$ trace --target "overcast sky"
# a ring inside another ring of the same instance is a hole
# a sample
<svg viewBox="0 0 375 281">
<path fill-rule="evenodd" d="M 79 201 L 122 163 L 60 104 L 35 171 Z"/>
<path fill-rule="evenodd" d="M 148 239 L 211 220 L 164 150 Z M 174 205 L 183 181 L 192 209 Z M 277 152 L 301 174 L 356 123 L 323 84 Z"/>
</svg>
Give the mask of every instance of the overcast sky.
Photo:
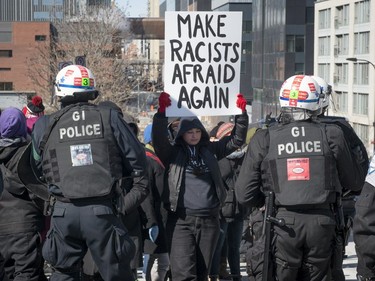
<svg viewBox="0 0 375 281">
<path fill-rule="evenodd" d="M 116 0 L 116 1 L 120 7 L 126 9 L 125 11 L 127 16 L 132 17 L 146 17 L 147 15 L 147 0 Z"/>
</svg>

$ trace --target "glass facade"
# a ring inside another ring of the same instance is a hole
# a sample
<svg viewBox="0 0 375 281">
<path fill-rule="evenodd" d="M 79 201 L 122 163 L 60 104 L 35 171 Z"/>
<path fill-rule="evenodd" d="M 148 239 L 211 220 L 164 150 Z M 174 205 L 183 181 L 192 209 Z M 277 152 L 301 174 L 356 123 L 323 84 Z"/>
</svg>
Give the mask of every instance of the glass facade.
<svg viewBox="0 0 375 281">
<path fill-rule="evenodd" d="M 99 5 L 102 6 L 111 6 L 111 0 L 0 0 L 0 21 L 38 21 L 49 21 L 60 20 L 64 18 L 76 15 L 79 11 L 80 5 L 87 6 Z"/>
<path fill-rule="evenodd" d="M 272 113 L 272 116 L 276 116 L 280 113 L 278 97 L 280 88 L 283 82 L 289 77 L 296 74 L 313 74 L 313 62 L 314 2 L 313 0 L 294 1 L 282 0 L 253 0 L 253 17 L 252 76 L 251 76 L 254 94 L 252 122 L 256 122 L 264 118 L 267 114 Z"/>
</svg>

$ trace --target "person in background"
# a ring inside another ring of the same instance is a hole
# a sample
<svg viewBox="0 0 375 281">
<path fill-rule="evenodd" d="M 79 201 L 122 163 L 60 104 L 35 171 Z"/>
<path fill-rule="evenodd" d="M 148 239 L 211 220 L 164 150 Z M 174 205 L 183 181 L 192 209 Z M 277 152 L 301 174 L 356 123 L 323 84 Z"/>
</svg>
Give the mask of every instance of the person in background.
<svg viewBox="0 0 375 281">
<path fill-rule="evenodd" d="M 188 280 L 194 280 L 203 281 L 207 279 L 212 259 L 220 233 L 219 214 L 220 209 L 226 197 L 226 190 L 221 177 L 218 161 L 233 152 L 245 143 L 248 121 L 248 116 L 246 110 L 246 101 L 240 93 L 237 98 L 237 106 L 242 109 L 242 114 L 235 117 L 235 126 L 231 136 L 216 142 L 210 142 L 208 133 L 197 117 L 181 118 L 176 136 L 174 140 L 174 144 L 170 143 L 166 133 L 161 133 L 167 131 L 168 119 L 165 115 L 166 108 L 172 103 L 168 94 L 164 92 L 159 95 L 159 108 L 153 119 L 152 136 L 153 143 L 156 154 L 166 168 L 169 195 L 168 206 L 169 211 L 167 225 L 168 240 L 170 244 L 170 256 L 171 276 L 173 281 Z"/>
<path fill-rule="evenodd" d="M 43 257 L 55 269 L 50 280 L 79 280 L 81 275 L 82 260 L 89 249 L 102 277 L 106 281 L 133 281 L 134 277 L 130 267 L 130 262 L 134 255 L 135 246 L 118 214 L 119 189 L 122 190 L 122 179 L 131 178 L 133 187 L 147 188 L 146 159 L 143 147 L 117 110 L 89 103 L 98 97 L 99 93 L 95 88 L 95 77 L 88 68 L 78 65 L 71 65 L 59 70 L 55 80 L 55 93 L 61 104 L 61 109 L 51 115 L 44 115 L 37 120 L 32 131 L 33 159 L 40 168 L 48 185 L 50 195 L 55 198 L 50 229 L 43 247 Z"/>
<path fill-rule="evenodd" d="M 41 97 L 39 96 L 33 96 L 31 100 L 28 103 L 22 110 L 22 111 L 26 118 L 27 126 L 28 133 L 31 134 L 34 124 L 38 119 L 39 117 L 44 115 L 45 106 L 43 105 L 43 101 Z"/>
<path fill-rule="evenodd" d="M 357 268 L 357 280 L 362 281 L 370 281 L 375 280 L 375 243 L 374 239 L 375 233 L 375 163 L 375 158 L 373 155 L 363 188 L 355 204 L 355 213 L 353 225 L 353 239 L 355 244 L 355 248 L 358 259 Z"/>
<path fill-rule="evenodd" d="M 165 168 L 163 164 L 157 156 L 154 151 L 151 134 L 152 130 L 152 123 L 146 126 L 144 133 L 144 141 L 148 165 L 149 186 L 151 193 L 149 194 L 155 214 L 157 222 L 157 228 L 148 226 L 149 222 L 145 219 L 144 223 L 145 227 L 143 232 L 144 242 L 143 250 L 145 258 L 144 271 L 146 281 L 156 281 L 165 280 L 169 267 L 169 256 L 167 242 L 166 231 L 167 211 L 164 207 L 165 198 L 167 194 L 165 182 Z"/>
<path fill-rule="evenodd" d="M 280 122 L 266 129 L 258 130 L 251 140 L 235 186 L 236 195 L 239 202 L 250 208 L 263 206 L 265 199 L 272 192 L 275 196 L 274 205 L 276 210 L 274 215 L 279 223 L 273 225 L 274 234 L 273 239 L 270 272 L 268 280 L 293 281 L 301 281 L 305 280 L 316 281 L 331 280 L 330 268 L 336 223 L 333 209 L 341 195 L 343 188 L 355 191 L 360 190 L 363 179 L 360 167 L 353 160 L 341 129 L 336 126 L 319 122 L 318 117 L 321 111 L 321 105 L 322 97 L 319 84 L 311 77 L 303 75 L 297 75 L 289 78 L 284 82 L 280 90 L 279 99 L 282 112 Z M 263 261 L 269 253 L 265 253 L 263 248 Z M 263 272 L 269 272 L 269 268 L 264 268 Z"/>
<path fill-rule="evenodd" d="M 241 205 L 239 205 L 235 196 L 234 185 L 240 170 L 247 146 L 246 142 L 242 147 L 238 149 L 219 161 L 219 166 L 227 191 L 227 196 L 224 204 L 220 212 L 220 235 L 212 263 L 210 273 L 210 280 L 218 280 L 223 277 L 230 278 L 230 280 L 237 281 L 241 280 L 240 263 L 240 246 L 242 234 L 245 211 Z M 219 126 L 216 135 L 216 140 L 220 140 L 231 135 L 234 125 L 233 123 L 227 122 Z M 220 258 L 224 257 L 225 269 L 228 261 L 230 269 L 230 276 L 220 276 L 220 269 L 221 263 Z"/>
<path fill-rule="evenodd" d="M 0 164 L 1 172 L 4 176 L 4 189 L 0 201 L 0 256 L 2 257 L 0 261 L 0 276 L 3 271 L 9 280 L 19 281 L 23 280 L 34 281 L 48 280 L 44 275 L 43 268 L 41 232 L 44 226 L 43 201 L 27 189 L 20 179 L 17 172 L 18 162 L 29 142 L 27 135 L 26 119 L 22 112 L 16 108 L 11 107 L 4 110 L 0 116 Z M 23 167 L 26 173 L 32 173 L 31 167 Z"/>
<path fill-rule="evenodd" d="M 215 141 L 218 139 L 216 138 L 217 132 L 218 130 L 221 125 L 225 123 L 224 121 L 219 121 L 211 130 L 209 134 L 210 138 L 210 141 Z"/>
</svg>

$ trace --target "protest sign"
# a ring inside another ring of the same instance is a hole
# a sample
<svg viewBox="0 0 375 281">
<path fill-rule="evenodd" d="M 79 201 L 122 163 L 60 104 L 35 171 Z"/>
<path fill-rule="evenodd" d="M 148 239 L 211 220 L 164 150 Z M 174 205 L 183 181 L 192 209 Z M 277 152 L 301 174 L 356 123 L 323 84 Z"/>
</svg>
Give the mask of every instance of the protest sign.
<svg viewBox="0 0 375 281">
<path fill-rule="evenodd" d="M 243 112 L 236 106 L 237 94 L 239 93 L 240 77 L 242 28 L 242 12 L 165 12 L 165 50 L 164 89 L 171 97 L 172 105 L 166 109 L 166 116 L 217 116 L 241 114 Z"/>
</svg>

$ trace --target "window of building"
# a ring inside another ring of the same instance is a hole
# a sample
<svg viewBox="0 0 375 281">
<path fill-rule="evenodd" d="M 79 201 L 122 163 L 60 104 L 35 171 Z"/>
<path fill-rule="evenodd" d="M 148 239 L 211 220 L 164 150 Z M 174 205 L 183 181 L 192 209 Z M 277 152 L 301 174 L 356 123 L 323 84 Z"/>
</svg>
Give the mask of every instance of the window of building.
<svg viewBox="0 0 375 281">
<path fill-rule="evenodd" d="M 10 68 L 6 68 L 0 67 L 0 71 L 9 71 L 12 69 Z"/>
<path fill-rule="evenodd" d="M 353 95 L 353 113 L 363 115 L 367 115 L 368 113 L 368 94 L 364 93 L 358 93 L 354 92 Z"/>
<path fill-rule="evenodd" d="M 294 37 L 293 35 L 289 35 L 286 37 L 287 45 L 287 50 L 285 51 L 292 53 L 295 51 L 295 42 Z"/>
<path fill-rule="evenodd" d="M 347 26 L 349 23 L 349 5 L 342 5 L 344 6 L 340 6 L 336 7 L 335 27 L 336 28 L 338 28 L 342 26 Z"/>
<path fill-rule="evenodd" d="M 295 36 L 296 44 L 296 52 L 304 52 L 304 36 Z"/>
<path fill-rule="evenodd" d="M 370 22 L 370 0 L 366 0 L 364 1 L 360 1 L 355 3 L 355 18 L 354 20 L 355 24 L 367 23 Z"/>
<path fill-rule="evenodd" d="M 336 104 L 334 104 L 334 108 L 335 108 L 339 111 L 343 113 L 347 113 L 348 111 L 348 92 L 345 92 L 335 91 L 336 97 Z"/>
<path fill-rule="evenodd" d="M 0 43 L 8 43 L 12 42 L 12 32 L 8 31 L 0 31 Z"/>
<path fill-rule="evenodd" d="M 335 55 L 335 56 L 342 55 L 348 55 L 349 43 L 349 34 L 339 34 L 341 35 L 336 35 L 336 44 L 334 49 Z"/>
<path fill-rule="evenodd" d="M 325 81 L 329 81 L 330 69 L 330 64 L 328 63 L 324 63 L 322 64 L 318 64 L 318 76 L 324 79 Z"/>
<path fill-rule="evenodd" d="M 353 73 L 353 84 L 362 85 L 368 85 L 369 83 L 369 78 L 368 80 L 369 74 L 369 64 L 367 63 L 356 63 L 354 64 Z"/>
<path fill-rule="evenodd" d="M 286 41 L 287 39 L 287 52 L 292 52 L 290 53 L 299 52 L 304 52 L 304 36 L 300 35 L 288 35 Z"/>
<path fill-rule="evenodd" d="M 251 54 L 252 52 L 252 42 L 250 41 L 243 41 L 242 44 L 242 54 Z"/>
<path fill-rule="evenodd" d="M 243 27 L 242 32 L 245 33 L 251 33 L 252 31 L 252 21 L 250 20 L 246 20 L 244 21 L 243 22 Z"/>
<path fill-rule="evenodd" d="M 358 33 L 354 33 L 354 53 L 357 54 L 368 54 L 369 52 L 370 37 L 370 33 L 368 32 L 360 32 Z"/>
<path fill-rule="evenodd" d="M 49 20 L 50 18 L 50 13 L 46 11 L 47 12 L 34 12 L 34 19 L 37 20 Z"/>
<path fill-rule="evenodd" d="M 319 55 L 323 56 L 327 56 L 330 55 L 330 36 L 326 36 L 324 37 L 319 37 L 318 39 L 319 51 Z"/>
<path fill-rule="evenodd" d="M 340 83 L 344 83 L 344 84 L 348 83 L 348 63 L 338 63 L 336 64 L 335 65 L 334 82 L 336 84 Z"/>
<path fill-rule="evenodd" d="M 87 3 L 87 5 L 91 6 L 94 5 L 104 5 L 106 1 L 104 0 L 88 0 Z"/>
<path fill-rule="evenodd" d="M 353 123 L 353 128 L 356 133 L 361 140 L 365 145 L 369 141 L 368 134 L 369 127 L 370 126 L 357 123 Z"/>
<path fill-rule="evenodd" d="M 63 0 L 42 0 L 42 5 L 48 5 L 52 6 L 57 5 L 63 5 Z"/>
<path fill-rule="evenodd" d="M 0 57 L 12 57 L 13 55 L 12 50 L 0 50 Z"/>
<path fill-rule="evenodd" d="M 0 82 L 0 90 L 4 90 L 9 91 L 13 90 L 13 83 L 11 82 Z"/>
<path fill-rule="evenodd" d="M 320 10 L 318 14 L 319 16 L 319 29 L 325 29 L 330 28 L 331 13 L 331 9 L 323 9 L 325 10 Z"/>
<path fill-rule="evenodd" d="M 243 74 L 247 73 L 246 72 L 246 62 L 242 61 L 241 62 L 240 69 L 240 73 Z"/>
<path fill-rule="evenodd" d="M 295 63 L 295 75 L 304 74 L 304 63 Z"/>
<path fill-rule="evenodd" d="M 306 7 L 306 23 L 309 23 L 314 24 L 314 7 Z"/>
<path fill-rule="evenodd" d="M 35 41 L 46 41 L 46 35 L 35 35 Z"/>
</svg>

